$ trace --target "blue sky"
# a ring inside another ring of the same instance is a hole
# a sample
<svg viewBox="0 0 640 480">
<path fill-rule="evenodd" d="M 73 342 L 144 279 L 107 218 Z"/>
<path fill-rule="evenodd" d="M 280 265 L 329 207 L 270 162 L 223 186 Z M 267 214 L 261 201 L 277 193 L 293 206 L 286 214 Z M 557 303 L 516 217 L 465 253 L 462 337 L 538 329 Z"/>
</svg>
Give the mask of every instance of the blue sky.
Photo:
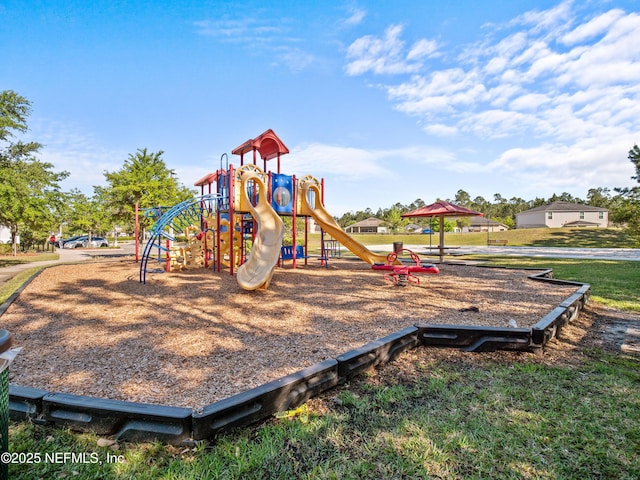
<svg viewBox="0 0 640 480">
<path fill-rule="evenodd" d="M 163 150 L 166 163 L 186 186 L 217 168 L 225 151 L 234 165 L 240 161 L 230 150 L 268 129 L 272 128 L 292 152 L 281 160 L 283 173 L 325 177 L 327 209 L 333 214 L 410 202 L 420 198 L 429 203 L 439 198 L 453 198 L 459 189 L 493 201 L 493 194 L 530 199 L 568 192 L 584 199 L 589 188 L 632 186 L 633 167 L 626 157 L 630 148 L 640 141 L 640 0 L 554 1 L 541 0 L 308 2 L 144 1 L 55 1 L 5 0 L 0 3 L 0 89 L 12 89 L 33 102 L 28 138 L 45 144 L 39 157 L 72 174 L 62 185 L 92 194 L 92 186 L 104 184 L 103 172 L 117 170 L 135 149 Z"/>
</svg>

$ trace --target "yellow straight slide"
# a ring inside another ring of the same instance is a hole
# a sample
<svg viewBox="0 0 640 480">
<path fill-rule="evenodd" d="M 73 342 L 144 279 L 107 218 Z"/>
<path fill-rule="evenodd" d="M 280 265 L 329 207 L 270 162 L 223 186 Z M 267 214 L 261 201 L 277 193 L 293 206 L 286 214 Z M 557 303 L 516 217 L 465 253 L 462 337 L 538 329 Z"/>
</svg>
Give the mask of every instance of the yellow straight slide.
<svg viewBox="0 0 640 480">
<path fill-rule="evenodd" d="M 312 176 L 305 176 L 299 182 L 298 197 L 300 204 L 300 214 L 312 216 L 322 229 L 357 256 L 369 264 L 380 263 L 386 263 L 387 259 L 387 254 L 377 254 L 371 251 L 364 245 L 344 232 L 334 219 L 327 211 L 322 203 L 320 182 Z M 308 199 L 308 193 L 311 189 L 314 193 L 314 198 L 313 205 L 310 205 Z"/>
<path fill-rule="evenodd" d="M 267 199 L 267 189 L 265 183 L 265 174 L 257 167 L 253 165 L 247 165 L 239 169 L 241 184 L 241 194 L 257 226 L 257 233 L 249 257 L 245 263 L 238 268 L 237 275 L 237 281 L 240 287 L 247 290 L 267 289 L 269 285 L 280 254 L 284 233 L 284 224 L 282 220 L 271 206 Z M 253 180 L 258 191 L 258 202 L 256 206 L 252 205 L 247 192 L 247 183 Z"/>
</svg>

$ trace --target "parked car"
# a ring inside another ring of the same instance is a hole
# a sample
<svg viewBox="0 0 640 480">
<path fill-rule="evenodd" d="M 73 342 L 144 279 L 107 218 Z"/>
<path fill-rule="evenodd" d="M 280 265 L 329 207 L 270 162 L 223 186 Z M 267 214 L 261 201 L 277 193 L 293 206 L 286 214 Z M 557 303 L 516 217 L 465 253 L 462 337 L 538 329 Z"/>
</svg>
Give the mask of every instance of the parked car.
<svg viewBox="0 0 640 480">
<path fill-rule="evenodd" d="M 89 238 L 86 234 L 82 236 L 72 237 L 64 241 L 63 248 L 80 248 L 82 247 L 87 248 L 89 244 Z M 102 237 L 93 236 L 91 239 L 91 245 L 93 248 L 108 247 L 109 245 L 108 240 Z"/>
<path fill-rule="evenodd" d="M 91 240 L 91 245 L 93 248 L 97 248 L 108 247 L 109 245 L 108 240 L 102 237 L 92 237 Z M 89 243 L 88 238 L 86 238 L 83 242 L 83 247 L 88 247 Z"/>
<path fill-rule="evenodd" d="M 67 243 L 71 243 L 76 241 L 78 239 L 82 237 L 77 235 L 76 236 L 72 236 L 65 239 L 63 238 L 58 239 L 57 244 L 58 248 L 74 248 L 76 247 L 66 246 Z"/>
</svg>

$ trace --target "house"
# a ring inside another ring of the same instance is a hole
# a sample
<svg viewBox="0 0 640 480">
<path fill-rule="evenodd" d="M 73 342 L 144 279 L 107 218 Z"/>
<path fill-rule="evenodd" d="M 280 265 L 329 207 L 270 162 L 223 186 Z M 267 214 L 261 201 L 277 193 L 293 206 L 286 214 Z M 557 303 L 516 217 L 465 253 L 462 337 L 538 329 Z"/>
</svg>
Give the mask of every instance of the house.
<svg viewBox="0 0 640 480">
<path fill-rule="evenodd" d="M 385 221 L 372 217 L 355 223 L 346 227 L 345 230 L 348 233 L 387 233 L 387 228 L 383 225 Z"/>
<path fill-rule="evenodd" d="M 410 223 L 404 227 L 404 230 L 408 233 L 422 233 L 425 227 L 412 223 Z"/>
<path fill-rule="evenodd" d="M 468 226 L 462 229 L 463 232 L 499 232 L 508 230 L 510 228 L 504 224 L 490 219 L 486 217 L 481 217 L 477 216 L 470 218 Z"/>
<path fill-rule="evenodd" d="M 0 244 L 4 244 L 2 243 L 8 244 L 12 243 L 11 230 L 8 228 L 0 225 Z M 17 238 L 17 242 L 19 245 L 20 241 L 19 235 Z"/>
<path fill-rule="evenodd" d="M 537 207 L 516 214 L 516 228 L 535 228 L 546 227 L 550 228 L 571 227 L 608 227 L 608 209 L 567 202 L 557 201 L 550 204 Z"/>
</svg>

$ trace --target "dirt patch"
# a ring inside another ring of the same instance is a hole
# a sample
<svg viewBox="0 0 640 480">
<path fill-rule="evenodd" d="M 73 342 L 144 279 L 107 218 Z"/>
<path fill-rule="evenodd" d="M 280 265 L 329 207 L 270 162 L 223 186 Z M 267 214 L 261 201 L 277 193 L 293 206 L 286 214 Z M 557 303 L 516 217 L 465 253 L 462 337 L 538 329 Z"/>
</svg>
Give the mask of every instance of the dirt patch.
<svg viewBox="0 0 640 480">
<path fill-rule="evenodd" d="M 204 270 L 148 275 L 147 285 L 139 284 L 138 266 L 130 261 L 59 266 L 47 269 L 30 284 L 2 317 L 3 327 L 13 332 L 16 345 L 24 347 L 11 368 L 11 383 L 54 391 L 116 399 L 197 408 L 341 354 L 416 323 L 481 325 L 505 327 L 514 322 L 520 327 L 530 327 L 577 289 L 573 286 L 559 286 L 527 279 L 530 271 L 482 268 L 443 264 L 439 275 L 423 276 L 420 286 L 397 287 L 362 262 L 332 261 L 328 270 L 315 265 L 295 270 L 278 268 L 268 291 L 241 291 L 232 275 Z"/>
</svg>

